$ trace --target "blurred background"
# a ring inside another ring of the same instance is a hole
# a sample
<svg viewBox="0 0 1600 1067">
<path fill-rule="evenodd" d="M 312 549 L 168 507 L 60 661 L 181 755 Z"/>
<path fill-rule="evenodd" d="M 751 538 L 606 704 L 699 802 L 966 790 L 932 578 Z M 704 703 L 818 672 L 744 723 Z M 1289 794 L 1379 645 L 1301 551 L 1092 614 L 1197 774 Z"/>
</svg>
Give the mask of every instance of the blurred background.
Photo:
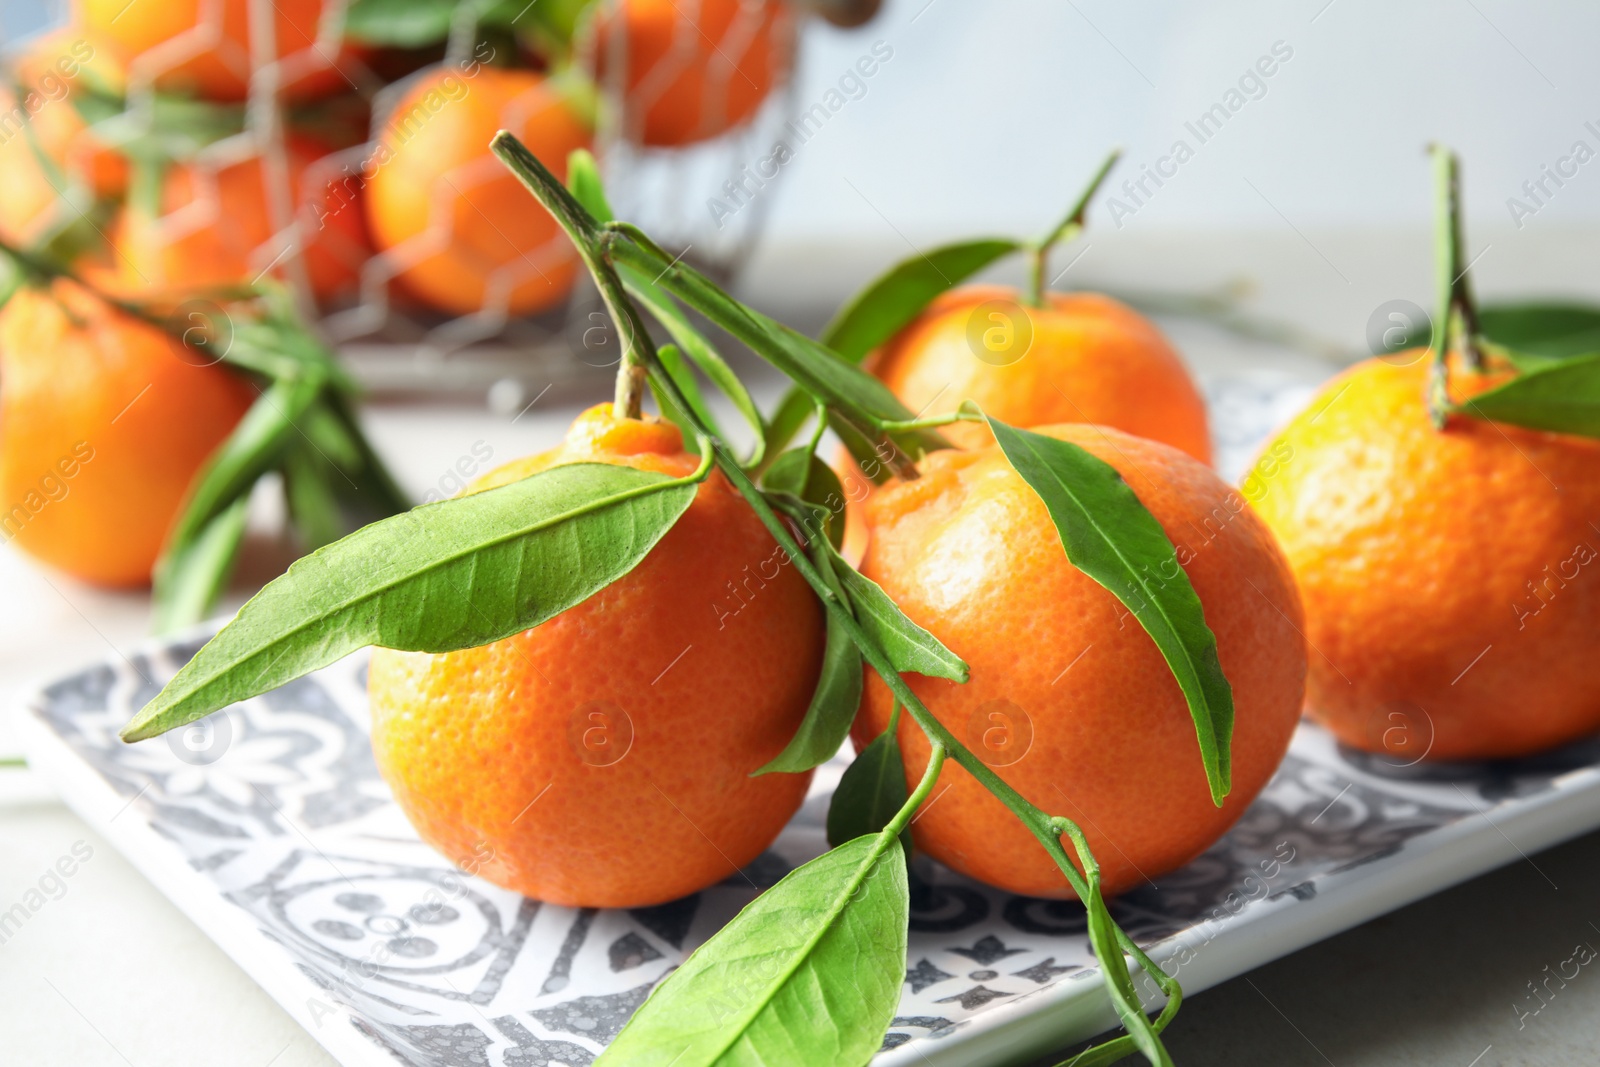
<svg viewBox="0 0 1600 1067">
<path fill-rule="evenodd" d="M 1487 292 L 1593 292 L 1597 280 L 1581 258 L 1600 221 L 1600 167 L 1572 164 L 1577 174 L 1530 196 L 1523 183 L 1537 182 L 1581 141 L 1600 151 L 1600 73 L 1587 52 L 1600 29 L 1600 9 L 1576 2 L 1519 5 L 1500 0 L 1430 0 L 1399 5 L 1360 0 L 1207 3 L 1002 0 L 978 6 L 943 0 L 889 0 L 867 25 L 845 30 L 812 17 L 802 24 L 789 115 L 819 104 L 875 45 L 893 54 L 793 155 L 755 200 L 766 216 L 744 288 L 770 305 L 823 316 L 862 280 L 915 247 L 977 232 L 1034 233 L 1058 215 L 1111 145 L 1128 153 L 1091 214 L 1091 235 L 1060 262 L 1091 246 L 1062 284 L 1167 288 L 1199 293 L 1234 284 L 1249 310 L 1283 318 L 1359 351 L 1366 316 L 1379 302 L 1399 296 L 1428 302 L 1431 204 L 1423 147 L 1437 138 L 1463 156 L 1468 229 L 1479 285 Z M 722 183 L 769 154 L 781 123 L 697 173 L 682 197 L 707 239 L 718 233 L 705 202 L 723 196 Z M 12 43 L 66 20 L 62 5 L 5 0 L 0 28 Z M 1132 195 L 1121 187 L 1168 157 L 1179 140 L 1194 150 L 1173 176 Z M 1242 90 L 1243 105 L 1203 143 L 1190 128 L 1232 90 Z M 1271 77 L 1249 78 L 1252 67 L 1276 48 L 1283 56 Z"/>
</svg>

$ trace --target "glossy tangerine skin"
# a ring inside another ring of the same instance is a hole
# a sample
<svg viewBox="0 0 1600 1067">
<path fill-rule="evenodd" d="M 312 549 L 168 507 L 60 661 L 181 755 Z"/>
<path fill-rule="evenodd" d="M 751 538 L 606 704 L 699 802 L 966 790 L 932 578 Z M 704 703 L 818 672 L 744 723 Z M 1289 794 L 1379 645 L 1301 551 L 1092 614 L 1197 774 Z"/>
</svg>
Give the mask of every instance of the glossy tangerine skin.
<svg viewBox="0 0 1600 1067">
<path fill-rule="evenodd" d="M 565 906 L 636 907 L 672 900 L 733 876 L 771 843 L 802 802 L 811 774 L 750 775 L 782 750 L 803 719 L 820 669 L 824 624 L 819 603 L 746 503 L 718 472 L 712 472 L 683 516 L 633 571 L 587 600 L 523 634 L 479 648 L 441 655 L 376 650 L 370 668 L 374 751 L 382 774 L 424 841 L 498 885 Z M 614 419 L 608 403 L 581 415 L 561 448 L 501 467 L 472 488 L 484 490 L 560 463 L 609 462 L 680 476 L 696 467 L 671 424 Z"/>
<path fill-rule="evenodd" d="M 1507 757 L 1530 754 L 1600 729 L 1600 528 L 1600 442 L 1458 417 L 1435 430 L 1425 407 L 1428 359 L 1419 351 L 1359 364 L 1334 379 L 1267 447 L 1281 457 L 1274 476 L 1259 478 L 1258 510 L 1277 535 L 1300 584 L 1311 648 L 1307 711 L 1348 744 L 1386 754 L 1390 762 Z M 1452 381 L 1476 388 L 1469 375 L 1456 370 Z"/>
<path fill-rule="evenodd" d="M 1035 428 L 1037 432 L 1074 442 L 1118 469 L 1178 547 L 1178 560 L 1197 592 L 1236 700 L 1232 791 L 1220 809 L 1212 804 L 1192 721 L 1180 690 L 1153 641 L 1109 592 L 1069 563 L 1043 504 L 993 445 L 967 452 L 939 451 L 923 462 L 921 479 L 880 488 L 865 505 L 871 536 L 861 570 L 972 668 L 967 684 L 908 675 L 908 682 L 934 715 L 1035 805 L 1080 823 L 1101 866 L 1106 893 L 1118 893 L 1176 868 L 1203 852 L 1239 817 L 1280 763 L 1300 714 L 1306 666 L 1300 605 L 1286 564 L 1263 523 L 1210 469 L 1173 448 L 1106 428 L 1077 424 Z M 961 873 L 1023 895 L 1069 898 L 1070 886 L 1035 839 L 969 772 L 948 762 L 932 799 L 912 825 L 917 846 Z M 887 725 L 892 701 L 882 681 L 870 675 L 854 741 L 862 746 Z M 910 781 L 921 775 L 930 747 L 919 729 L 904 716 L 899 734 Z"/>
<path fill-rule="evenodd" d="M 532 201 L 515 176 L 490 152 L 488 145 L 499 129 L 511 130 L 563 181 L 570 152 L 590 145 L 591 132 L 542 75 L 529 71 L 479 66 L 472 76 L 444 67 L 419 79 L 395 106 L 367 170 L 371 173 L 364 197 L 373 239 L 398 269 L 398 282 L 408 293 L 440 311 L 461 315 L 500 305 L 517 316 L 547 310 L 566 298 L 576 277 L 577 255 L 550 215 Z"/>
<path fill-rule="evenodd" d="M 1018 427 L 1075 422 L 1105 425 L 1174 446 L 1205 463 L 1211 462 L 1211 446 L 1204 400 L 1173 347 L 1148 319 L 1112 298 L 1092 293 L 1048 293 L 1046 308 L 1026 307 L 1014 288 L 972 284 L 945 293 L 877 353 L 871 368 L 911 410 L 927 415 L 954 412 L 965 399 L 977 402 L 987 414 Z M 974 310 L 988 301 L 1006 301 L 1030 318 L 1033 334 L 1030 346 L 1014 361 L 1001 366 L 978 358 L 968 338 Z M 942 430 L 956 444 L 967 447 L 992 441 L 986 426 L 959 423 Z"/>
<path fill-rule="evenodd" d="M 177 344 L 160 330 L 115 312 L 74 284 L 59 280 L 48 293 L 25 286 L 0 310 L 0 499 L 9 510 L 1 516 L 7 538 L 31 556 L 85 581 L 116 588 L 148 585 L 155 561 L 195 474 L 248 410 L 256 393 L 242 378 L 221 366 L 196 366 L 179 356 Z"/>
</svg>

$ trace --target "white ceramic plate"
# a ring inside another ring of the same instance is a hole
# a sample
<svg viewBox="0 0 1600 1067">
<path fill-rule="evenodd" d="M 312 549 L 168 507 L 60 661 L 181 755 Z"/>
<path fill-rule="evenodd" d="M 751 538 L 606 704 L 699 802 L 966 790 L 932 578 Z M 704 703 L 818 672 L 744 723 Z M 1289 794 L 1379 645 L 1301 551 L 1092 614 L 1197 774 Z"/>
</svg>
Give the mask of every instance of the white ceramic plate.
<svg viewBox="0 0 1600 1067">
<path fill-rule="evenodd" d="M 658 980 L 764 887 L 822 850 L 826 804 L 843 764 L 823 767 L 803 810 L 773 847 L 740 876 L 673 904 L 627 911 L 573 910 L 530 901 L 460 873 L 416 839 L 375 771 L 367 735 L 364 654 L 211 717 L 206 727 L 127 747 L 115 732 L 195 650 L 201 639 L 190 637 L 79 672 L 25 696 L 18 711 L 29 758 L 78 813 L 113 842 L 325 1046 L 348 1067 L 523 1067 L 589 1064 Z M 1119 922 L 1193 992 L 1476 874 L 1600 825 L 1600 740 L 1518 763 L 1403 766 L 1399 760 L 1343 751 L 1321 729 L 1303 724 L 1280 772 L 1231 833 L 1194 863 L 1113 903 Z M 887 1067 L 1013 1063 L 1114 1025 L 1076 904 L 1029 899 L 993 890 L 919 860 L 931 887 L 914 901 L 906 987 L 877 1064 Z M 1258 435 L 1286 399 L 1281 389 L 1215 399 Z M 1253 437 L 1242 431 L 1224 444 L 1224 470 Z"/>
</svg>

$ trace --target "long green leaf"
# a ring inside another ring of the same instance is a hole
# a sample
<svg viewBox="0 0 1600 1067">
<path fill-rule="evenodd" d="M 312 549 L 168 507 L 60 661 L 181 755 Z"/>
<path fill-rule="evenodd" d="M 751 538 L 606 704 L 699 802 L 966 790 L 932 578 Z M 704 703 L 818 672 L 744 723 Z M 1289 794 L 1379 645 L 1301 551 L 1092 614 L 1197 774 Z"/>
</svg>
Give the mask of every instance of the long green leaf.
<svg viewBox="0 0 1600 1067">
<path fill-rule="evenodd" d="M 1600 437 L 1600 354 L 1548 362 L 1539 369 L 1520 374 L 1503 384 L 1453 406 L 1454 411 L 1480 418 L 1541 430 Z"/>
<path fill-rule="evenodd" d="M 836 754 L 847 736 L 859 707 L 863 686 L 863 665 L 861 655 L 845 627 L 829 612 L 827 621 L 822 669 L 810 704 L 799 729 L 781 753 L 754 773 L 758 775 L 776 772 L 798 773 L 810 770 L 826 762 Z M 809 556 L 837 597 L 844 598 L 844 593 L 831 565 L 832 549 L 825 538 L 815 538 Z"/>
<path fill-rule="evenodd" d="M 168 560 L 154 603 L 154 629 L 157 634 L 168 633 L 195 624 L 207 617 L 226 586 L 244 536 L 250 499 L 249 494 L 239 497 L 215 516 L 174 556 Z"/>
<path fill-rule="evenodd" d="M 281 471 L 284 485 L 284 496 L 292 522 L 305 551 L 313 551 L 338 540 L 346 532 L 337 494 L 332 490 L 331 479 L 342 479 L 342 475 L 317 452 L 309 447 L 289 448 L 284 457 Z"/>
<path fill-rule="evenodd" d="M 859 624 L 876 640 L 899 672 L 911 672 L 965 683 L 971 675 L 968 665 L 948 649 L 931 633 L 908 618 L 894 601 L 874 582 L 860 573 L 841 558 L 834 556 L 833 566 Z"/>
<path fill-rule="evenodd" d="M 228 438 L 215 451 L 198 474 L 169 541 L 167 551 L 181 550 L 200 529 L 241 495 L 247 495 L 259 477 L 276 465 L 285 447 L 296 437 L 296 424 L 316 400 L 323 384 L 313 378 L 275 381 L 262 392 Z"/>
<path fill-rule="evenodd" d="M 796 869 L 750 904 L 658 986 L 596 1062 L 597 1067 L 768 1067 L 779 1064 L 826 1064 L 830 1067 L 861 1067 L 876 1053 L 898 1005 L 905 972 L 909 904 L 905 859 L 892 840 L 875 835 L 857 838 Z"/>
<path fill-rule="evenodd" d="M 1231 742 L 1234 710 L 1231 688 L 1221 669 L 1215 637 L 1205 620 L 1202 605 L 1177 560 L 1175 550 L 1166 533 L 1113 467 L 1074 444 L 1015 428 L 990 417 L 987 421 L 1009 462 L 1044 502 L 1057 529 L 1070 563 L 1110 591 L 1139 621 L 1164 656 L 1189 704 L 1213 801 L 1220 806 L 1231 787 Z"/>
<path fill-rule="evenodd" d="M 883 344 L 914 320 L 934 299 L 1006 255 L 1019 251 L 1025 246 L 1016 239 L 984 238 L 949 244 L 905 259 L 882 274 L 847 302 L 820 336 L 823 343 L 851 362 L 859 363 L 869 352 Z"/>
<path fill-rule="evenodd" d="M 889 823 L 906 802 L 909 794 L 900 747 L 894 730 L 886 730 L 861 751 L 846 769 L 831 799 L 826 822 L 826 833 L 830 845 L 837 846 L 866 834 L 879 832 Z"/>
<path fill-rule="evenodd" d="M 237 617 L 211 640 L 123 730 L 125 740 L 139 740 L 176 728 L 235 702 L 266 691 L 369 645 L 405 650 L 443 652 L 481 645 L 524 631 L 577 604 L 634 568 L 688 507 L 696 491 L 693 481 L 603 463 L 559 466 L 488 492 L 433 503 L 373 524 L 298 561 L 244 606 Z"/>
<path fill-rule="evenodd" d="M 1114 1007 L 1135 1046 L 1151 1064 L 1171 1067 L 1172 1060 L 1144 1011 L 1116 935 L 1117 928 L 1100 893 L 1095 891 L 1086 905 L 1087 921 L 1091 940 Z"/>
</svg>

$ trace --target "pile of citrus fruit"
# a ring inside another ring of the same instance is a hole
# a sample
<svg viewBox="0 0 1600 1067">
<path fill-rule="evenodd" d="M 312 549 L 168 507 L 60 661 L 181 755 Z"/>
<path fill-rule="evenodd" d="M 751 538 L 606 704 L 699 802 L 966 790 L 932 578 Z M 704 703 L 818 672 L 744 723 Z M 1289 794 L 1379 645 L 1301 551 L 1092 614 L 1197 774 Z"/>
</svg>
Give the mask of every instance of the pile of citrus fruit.
<svg viewBox="0 0 1600 1067">
<path fill-rule="evenodd" d="M 921 254 L 870 285 L 815 342 L 744 306 L 611 212 L 587 152 L 549 160 L 503 131 L 492 145 L 505 173 L 549 209 L 521 240 L 559 234 L 591 271 L 625 341 L 614 401 L 581 414 L 558 449 L 497 469 L 463 494 L 373 524 L 301 560 L 216 635 L 123 730 L 132 742 L 178 727 L 370 645 L 374 749 L 381 769 L 421 837 L 498 884 L 573 907 L 656 905 L 734 875 L 773 840 L 803 798 L 811 772 L 851 738 L 858 753 L 831 801 L 828 851 L 768 890 L 657 988 L 599 1062 L 724 1063 L 735 1047 L 753 1062 L 813 1062 L 865 1064 L 894 1015 L 904 974 L 911 846 L 963 874 L 1024 895 L 1076 898 L 1125 1033 L 1094 1055 L 1171 1063 L 1158 1035 L 1182 1001 L 1178 986 L 1116 926 L 1105 899 L 1190 862 L 1225 833 L 1275 772 L 1304 709 L 1349 745 L 1418 759 L 1521 756 L 1600 728 L 1600 682 L 1588 666 L 1600 628 L 1600 586 L 1588 574 L 1600 526 L 1600 353 L 1553 353 L 1537 328 L 1486 328 L 1461 268 L 1454 159 L 1438 154 L 1441 231 L 1449 236 L 1431 348 L 1389 355 L 1347 370 L 1266 446 L 1247 500 L 1211 469 L 1205 404 L 1175 351 L 1152 322 L 1107 296 L 1046 292 L 1050 248 L 1078 231 L 1109 160 L 1065 220 L 1036 241 L 970 241 Z M 766 417 L 684 310 L 688 306 L 788 375 L 794 390 Z M 1021 290 L 960 284 L 1007 254 L 1031 257 L 1033 282 Z M 748 421 L 755 448 L 738 456 L 704 396 L 710 386 Z M 1168 998 L 1152 1019 L 1133 988 L 1142 970 Z M 571 148 L 577 132 L 538 109 L 540 134 Z M 837 474 L 816 455 L 828 428 L 848 454 Z M 662 138 L 682 129 L 646 110 L 635 121 Z M 674 342 L 657 348 L 644 321 L 648 310 Z"/>
<path fill-rule="evenodd" d="M 574 284 L 576 257 L 548 219 L 531 217 L 514 179 L 487 153 L 488 136 L 507 128 L 553 161 L 595 141 L 597 124 L 609 123 L 625 139 L 652 149 L 680 149 L 747 125 L 788 72 L 795 16 L 780 0 L 625 1 L 549 0 L 536 5 L 409 3 L 398 0 L 282 0 L 267 27 L 247 0 L 127 5 L 109 0 L 77 0 L 69 25 L 29 42 L 10 62 L 5 105 L 27 118 L 0 142 L 0 236 L 17 244 L 50 245 L 90 262 L 122 293 L 252 282 L 271 273 L 323 311 L 355 303 L 399 305 L 428 317 L 531 315 L 556 307 Z"/>
</svg>

